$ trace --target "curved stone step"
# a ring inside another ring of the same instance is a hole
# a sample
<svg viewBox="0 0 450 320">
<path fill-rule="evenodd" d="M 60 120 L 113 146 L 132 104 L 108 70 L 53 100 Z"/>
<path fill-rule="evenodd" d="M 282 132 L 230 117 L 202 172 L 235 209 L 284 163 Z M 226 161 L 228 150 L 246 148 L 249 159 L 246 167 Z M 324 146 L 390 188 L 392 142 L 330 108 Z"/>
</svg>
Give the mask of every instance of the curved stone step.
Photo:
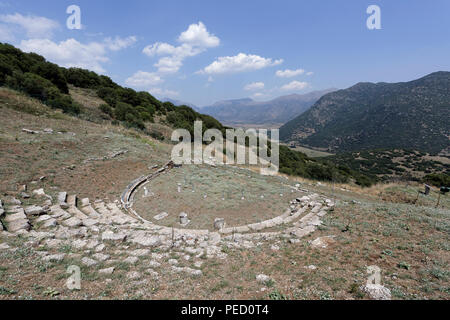
<svg viewBox="0 0 450 320">
<path fill-rule="evenodd" d="M 103 201 L 95 202 L 95 208 L 101 215 L 100 220 L 107 224 L 111 223 L 121 225 L 129 223 L 135 223 L 139 221 L 125 214 L 118 208 L 116 204 L 112 203 L 105 204 Z"/>
<path fill-rule="evenodd" d="M 72 216 L 71 214 L 61 208 L 60 205 L 54 205 L 50 207 L 50 216 L 58 220 L 65 220 L 71 218 Z"/>
<path fill-rule="evenodd" d="M 228 241 L 245 240 L 266 240 L 275 238 L 280 235 L 279 234 L 278 232 L 264 232 L 260 233 L 253 233 L 241 234 L 237 233 L 233 235 L 229 235 L 223 238 L 223 239 Z"/>
<path fill-rule="evenodd" d="M 89 198 L 82 198 L 81 200 L 80 207 L 82 208 L 86 206 L 90 205 L 90 201 Z"/>
<path fill-rule="evenodd" d="M 67 204 L 70 206 L 75 206 L 76 208 L 77 202 L 77 196 L 75 195 L 68 195 L 67 198 Z"/>
<path fill-rule="evenodd" d="M 322 207 L 322 204 L 318 203 L 311 209 L 311 212 L 318 213 Z"/>
<path fill-rule="evenodd" d="M 125 221 L 125 223 L 136 223 L 140 222 L 136 219 L 126 214 L 118 207 L 116 203 L 109 203 L 106 205 L 108 209 L 109 209 L 113 216 L 117 218 L 116 219 L 121 221 Z M 114 217 L 113 219 L 114 222 Z"/>
<path fill-rule="evenodd" d="M 23 208 L 19 207 L 14 207 L 4 210 L 7 212 L 4 217 L 3 221 L 8 232 L 17 232 L 22 230 L 27 231 L 31 230 L 31 224 L 27 217 Z"/>
<path fill-rule="evenodd" d="M 107 208 L 104 202 L 100 200 L 97 200 L 94 204 L 94 206 L 95 210 L 103 216 L 107 216 L 110 215 L 110 211 Z"/>
<path fill-rule="evenodd" d="M 81 220 L 89 219 L 88 218 L 88 216 L 79 210 L 77 207 L 70 205 L 70 206 L 67 210 L 71 215 Z"/>
<path fill-rule="evenodd" d="M 58 195 L 58 204 L 62 209 L 66 209 L 68 208 L 67 199 L 67 193 L 65 192 L 59 192 Z"/>
<path fill-rule="evenodd" d="M 4 210 L 2 200 L 0 200 L 0 217 L 2 217 L 3 216 L 5 211 Z"/>
<path fill-rule="evenodd" d="M 80 219 L 76 217 L 72 217 L 63 221 L 62 222 L 63 225 L 67 227 L 75 228 L 80 227 L 83 225 L 83 221 Z"/>
<path fill-rule="evenodd" d="M 312 223 L 313 222 L 317 222 L 318 218 L 320 220 L 316 213 L 312 211 L 310 212 L 292 225 L 299 227 L 304 227 Z M 313 224 L 316 225 L 318 224 Z"/>
<path fill-rule="evenodd" d="M 300 217 L 301 215 L 307 211 L 308 207 L 305 206 L 297 210 L 296 212 L 289 216 L 284 219 L 284 223 L 290 223 L 294 221 Z"/>
<path fill-rule="evenodd" d="M 36 218 L 33 222 L 33 223 L 35 227 L 38 223 L 40 228 L 47 228 L 54 227 L 58 224 L 57 223 L 56 219 L 51 216 L 46 214 L 47 215 L 42 215 Z"/>
<path fill-rule="evenodd" d="M 221 229 L 218 231 L 222 234 L 241 233 L 245 233 L 251 231 L 260 231 L 264 229 L 270 228 L 284 224 L 291 223 L 300 217 L 309 207 L 305 206 L 299 209 L 296 209 L 296 211 L 292 211 L 291 209 L 286 210 L 282 215 L 275 217 L 271 219 L 255 223 L 236 227 L 230 227 Z"/>
<path fill-rule="evenodd" d="M 94 204 L 95 211 L 99 214 L 98 221 L 102 224 L 110 225 L 114 223 L 111 212 L 108 210 L 104 202 L 100 200 L 96 200 Z"/>
<path fill-rule="evenodd" d="M 296 227 L 286 230 L 287 233 L 291 235 L 298 237 L 296 238 L 301 238 L 315 231 L 316 227 L 311 225 L 310 226 L 306 226 L 303 228 Z"/>
<path fill-rule="evenodd" d="M 89 204 L 80 208 L 81 211 L 86 214 L 90 217 L 93 218 L 97 218 L 97 219 L 101 217 L 101 215 L 90 205 L 92 204 Z"/>
</svg>

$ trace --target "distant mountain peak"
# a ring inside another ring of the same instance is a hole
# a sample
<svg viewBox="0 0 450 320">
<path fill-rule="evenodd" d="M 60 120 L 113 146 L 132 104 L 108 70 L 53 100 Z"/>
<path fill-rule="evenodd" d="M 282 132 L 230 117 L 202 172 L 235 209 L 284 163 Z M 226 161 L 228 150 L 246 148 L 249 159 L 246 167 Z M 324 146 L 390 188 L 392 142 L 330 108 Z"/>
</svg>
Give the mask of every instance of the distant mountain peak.
<svg viewBox="0 0 450 320">
<path fill-rule="evenodd" d="M 239 104 L 245 104 L 254 102 L 254 100 L 250 98 L 239 98 L 241 99 L 236 99 L 224 100 L 215 102 L 212 106 L 224 105 Z"/>
<path fill-rule="evenodd" d="M 175 106 L 179 106 L 184 105 L 190 107 L 196 111 L 197 111 L 201 110 L 195 105 L 194 104 L 182 101 L 166 97 L 160 100 L 162 101 L 169 102 L 175 105 Z"/>
<path fill-rule="evenodd" d="M 228 124 L 275 124 L 280 125 L 292 119 L 306 110 L 324 94 L 332 91 L 336 89 L 326 89 L 328 90 L 315 91 L 304 94 L 292 94 L 275 98 L 269 101 L 256 101 L 250 98 L 233 99 L 229 100 L 219 101 L 210 106 L 202 107 L 201 111 L 212 116 L 222 122 Z"/>
<path fill-rule="evenodd" d="M 377 83 L 363 82 L 358 83 L 346 89 L 326 94 L 307 111 L 284 125 L 280 129 L 280 138 L 284 141 L 294 141 L 302 145 L 324 149 L 334 152 L 339 152 L 381 148 L 395 148 L 412 149 L 434 153 L 437 153 L 448 147 L 448 138 L 450 130 L 450 72 L 436 72 L 418 79 L 407 82 L 390 83 L 382 82 Z"/>
</svg>

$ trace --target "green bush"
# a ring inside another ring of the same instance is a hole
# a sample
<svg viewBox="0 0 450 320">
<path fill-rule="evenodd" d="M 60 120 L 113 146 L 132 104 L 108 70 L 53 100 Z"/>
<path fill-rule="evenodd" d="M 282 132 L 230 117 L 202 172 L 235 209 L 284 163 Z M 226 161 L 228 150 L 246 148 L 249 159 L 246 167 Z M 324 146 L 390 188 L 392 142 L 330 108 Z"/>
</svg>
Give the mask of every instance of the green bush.
<svg viewBox="0 0 450 320">
<path fill-rule="evenodd" d="M 6 80 L 7 77 L 12 75 L 13 71 L 13 69 L 4 58 L 0 56 L 0 86 L 5 84 Z"/>
<path fill-rule="evenodd" d="M 154 120 L 152 116 L 149 112 L 145 111 L 139 113 L 140 119 L 144 120 L 142 121 L 154 122 Z"/>
<path fill-rule="evenodd" d="M 141 130 L 145 128 L 145 125 L 143 121 L 140 117 L 140 115 L 138 111 L 131 105 L 126 103 L 120 102 L 118 102 L 114 110 L 114 118 L 123 122 L 124 122 L 125 126 L 130 127 L 136 128 Z"/>
<path fill-rule="evenodd" d="M 146 129 L 145 128 L 145 125 L 143 121 L 142 120 L 137 118 L 130 114 L 128 114 L 124 123 L 126 127 L 131 128 L 136 128 L 142 130 Z"/>
<path fill-rule="evenodd" d="M 108 104 L 113 107 L 115 107 L 118 101 L 118 95 L 115 90 L 115 89 L 108 87 L 100 87 L 97 91 L 97 95 L 101 98 Z"/>
<path fill-rule="evenodd" d="M 117 120 L 121 121 L 125 121 L 126 119 L 127 114 L 135 114 L 136 112 L 131 105 L 127 104 L 128 103 L 119 102 L 114 109 L 114 116 Z"/>
<path fill-rule="evenodd" d="M 55 109 L 61 109 L 65 113 L 77 115 L 81 112 L 81 109 L 79 105 L 73 101 L 71 97 L 66 95 L 62 95 L 60 96 L 55 98 L 47 101 L 46 104 Z"/>
<path fill-rule="evenodd" d="M 13 89 L 17 90 L 22 91 L 22 85 L 24 77 L 23 73 L 20 71 L 14 70 L 11 75 L 6 75 L 5 85 L 10 88 Z"/>
<path fill-rule="evenodd" d="M 70 68 L 66 69 L 64 73 L 68 83 L 69 83 L 77 87 L 84 88 L 97 88 L 100 84 L 99 76 L 94 72 L 78 68 Z"/>
<path fill-rule="evenodd" d="M 448 186 L 450 186 L 450 176 L 446 174 L 442 173 L 440 174 L 431 174 L 427 175 L 423 178 L 423 182 L 430 184 L 437 187 Z"/>
<path fill-rule="evenodd" d="M 355 183 L 363 187 L 369 187 L 375 183 L 376 183 L 376 179 L 372 179 L 367 176 L 359 174 L 355 174 Z"/>
<path fill-rule="evenodd" d="M 29 95 L 43 101 L 56 98 L 60 94 L 58 89 L 54 86 L 52 82 L 38 75 L 31 73 L 24 73 L 22 81 L 19 85 L 21 89 Z"/>
<path fill-rule="evenodd" d="M 320 165 L 315 163 L 307 164 L 306 171 L 307 174 L 310 178 L 325 181 L 332 181 L 333 179 L 333 172 L 331 168 L 332 167 Z"/>
<path fill-rule="evenodd" d="M 101 104 L 99 107 L 102 112 L 110 116 L 111 118 L 113 115 L 113 110 L 109 105 L 105 104 Z"/>
<path fill-rule="evenodd" d="M 138 95 L 136 91 L 130 88 L 124 88 L 120 87 L 114 90 L 117 94 L 120 101 L 129 104 L 133 106 L 137 106 L 140 104 L 140 100 Z"/>
<path fill-rule="evenodd" d="M 62 93 L 67 94 L 69 93 L 69 91 L 66 79 L 63 73 L 59 67 L 55 64 L 47 62 L 43 62 L 36 64 L 31 68 L 31 72 L 40 76 L 48 80 L 54 84 Z"/>
</svg>

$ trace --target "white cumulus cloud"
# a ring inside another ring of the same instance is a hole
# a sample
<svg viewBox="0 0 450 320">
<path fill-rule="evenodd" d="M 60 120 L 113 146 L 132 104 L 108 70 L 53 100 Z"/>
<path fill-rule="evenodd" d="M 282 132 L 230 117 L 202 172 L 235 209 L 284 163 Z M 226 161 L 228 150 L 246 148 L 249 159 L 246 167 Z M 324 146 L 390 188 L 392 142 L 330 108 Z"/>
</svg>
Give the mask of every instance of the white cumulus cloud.
<svg viewBox="0 0 450 320">
<path fill-rule="evenodd" d="M 196 47 L 192 47 L 191 45 L 185 44 L 176 47 L 166 43 L 157 42 L 157 43 L 147 46 L 143 49 L 143 53 L 150 57 L 157 56 L 171 56 L 178 59 L 182 60 L 187 57 L 196 55 L 204 51 L 204 48 Z"/>
<path fill-rule="evenodd" d="M 57 43 L 49 39 L 37 39 L 21 40 L 19 48 L 26 52 L 34 52 L 43 56 L 50 61 L 65 67 L 75 67 L 87 69 L 100 73 L 106 72 L 102 64 L 110 61 L 107 55 L 108 51 L 116 51 L 125 48 L 133 42 L 133 37 L 124 39 L 116 37 L 115 39 L 106 39 L 102 42 L 92 42 L 85 44 L 78 41 L 72 38 Z"/>
<path fill-rule="evenodd" d="M 230 56 L 220 57 L 209 65 L 203 69 L 198 73 L 211 74 L 218 74 L 235 73 L 258 70 L 264 68 L 281 64 L 283 61 L 282 59 L 274 60 L 270 58 L 266 58 L 256 55 L 240 53 L 235 56 Z"/>
<path fill-rule="evenodd" d="M 12 42 L 14 39 L 13 32 L 9 26 L 2 24 L 0 24 L 0 41 L 3 42 Z"/>
<path fill-rule="evenodd" d="M 182 32 L 178 38 L 178 42 L 190 45 L 194 47 L 199 47 L 206 48 L 217 47 L 220 43 L 220 39 L 215 36 L 210 34 L 207 30 L 205 26 L 201 21 L 197 24 L 191 24 L 186 31 Z"/>
<path fill-rule="evenodd" d="M 174 55 L 177 50 L 174 46 L 167 43 L 156 42 L 156 43 L 147 46 L 143 49 L 143 53 L 150 57 L 156 56 L 159 55 Z"/>
<path fill-rule="evenodd" d="M 15 25 L 24 30 L 26 34 L 29 38 L 51 38 L 53 35 L 53 33 L 59 26 L 58 22 L 44 17 L 29 15 L 25 16 L 16 12 L 15 14 L 4 15 L 0 15 L 0 21 L 7 24 L 11 25 Z M 18 29 L 14 31 L 19 31 Z"/>
<path fill-rule="evenodd" d="M 252 82 L 254 83 L 247 84 L 244 88 L 244 90 L 251 91 L 255 90 L 259 90 L 264 89 L 264 85 L 265 86 L 263 82 Z"/>
<path fill-rule="evenodd" d="M 180 45 L 176 46 L 162 42 L 157 42 L 147 46 L 143 49 L 143 53 L 150 57 L 160 56 L 159 61 L 153 65 L 158 69 L 158 73 L 176 73 L 182 66 L 185 59 L 199 54 L 205 51 L 209 48 L 215 47 L 220 44 L 220 39 L 208 32 L 205 25 L 201 22 L 197 24 L 191 24 L 186 31 L 182 32 L 178 38 Z"/>
<path fill-rule="evenodd" d="M 131 36 L 124 38 L 122 38 L 117 36 L 114 38 L 109 37 L 104 40 L 104 41 L 109 50 L 114 51 L 118 51 L 126 48 L 132 45 L 137 42 L 137 40 L 136 36 Z"/>
<path fill-rule="evenodd" d="M 300 91 L 308 87 L 309 84 L 307 82 L 293 81 L 281 87 L 281 90 L 286 91 Z"/>
<path fill-rule="evenodd" d="M 303 74 L 306 71 L 302 69 L 299 69 L 293 70 L 287 69 L 285 70 L 280 70 L 276 71 L 276 76 L 286 78 L 295 77 L 295 76 Z"/>
<path fill-rule="evenodd" d="M 41 55 L 50 61 L 65 67 L 77 67 L 91 70 L 100 73 L 106 73 L 103 64 L 109 61 L 108 52 L 122 50 L 134 44 L 138 39 L 134 36 L 124 37 L 124 38 L 117 36 L 113 38 L 109 37 L 97 42 L 83 43 L 71 38 L 58 42 L 51 40 L 53 34 L 60 26 L 58 22 L 45 17 L 15 13 L 16 14 L 0 15 L 0 41 L 6 41 L 10 42 L 14 40 L 15 36 L 21 40 L 18 47 L 26 52 L 33 52 Z"/>
<path fill-rule="evenodd" d="M 149 91 L 149 93 L 153 95 L 161 98 L 168 97 L 168 98 L 177 97 L 179 94 L 179 92 L 172 90 L 164 89 L 156 87 L 155 88 L 151 88 Z"/>
<path fill-rule="evenodd" d="M 158 73 L 175 73 L 180 69 L 183 64 L 183 60 L 188 57 L 197 55 L 204 50 L 201 48 L 194 48 L 189 45 L 185 44 L 175 47 L 169 44 L 165 43 L 155 43 L 155 44 L 148 46 L 144 48 L 143 52 L 150 57 L 157 56 L 162 56 L 154 66 L 158 68 Z"/>
<path fill-rule="evenodd" d="M 155 73 L 151 73 L 143 71 L 139 71 L 130 77 L 126 79 L 125 83 L 130 86 L 138 88 L 147 88 L 154 85 L 161 83 L 163 81 L 160 77 L 160 76 Z"/>
<path fill-rule="evenodd" d="M 160 59 L 159 60 L 154 66 L 158 68 L 158 72 L 163 74 L 168 73 L 175 73 L 181 68 L 182 64 L 182 60 L 172 56 L 168 56 L 170 57 L 164 57 Z"/>
<path fill-rule="evenodd" d="M 47 39 L 31 39 L 21 41 L 19 48 L 26 52 L 34 52 L 43 56 L 49 60 L 65 67 L 77 67 L 91 70 L 100 73 L 104 73 L 105 71 L 101 64 L 106 62 L 109 60 L 106 54 L 105 46 L 101 43 L 93 42 L 86 44 L 81 43 L 74 39 L 69 39 L 57 43 Z"/>
</svg>

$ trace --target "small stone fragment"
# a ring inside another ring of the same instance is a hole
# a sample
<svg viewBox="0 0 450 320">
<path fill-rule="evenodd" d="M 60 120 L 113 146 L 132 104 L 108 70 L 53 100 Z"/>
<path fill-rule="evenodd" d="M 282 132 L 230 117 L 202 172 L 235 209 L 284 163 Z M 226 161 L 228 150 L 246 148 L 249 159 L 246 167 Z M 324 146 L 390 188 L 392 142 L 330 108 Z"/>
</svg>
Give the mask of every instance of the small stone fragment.
<svg viewBox="0 0 450 320">
<path fill-rule="evenodd" d="M 108 267 L 110 268 L 100 269 L 98 272 L 101 274 L 111 275 L 115 270 L 115 267 Z"/>
<path fill-rule="evenodd" d="M 97 261 L 87 257 L 83 257 L 81 260 L 82 263 L 87 266 L 92 266 L 97 264 L 98 263 Z"/>
</svg>

